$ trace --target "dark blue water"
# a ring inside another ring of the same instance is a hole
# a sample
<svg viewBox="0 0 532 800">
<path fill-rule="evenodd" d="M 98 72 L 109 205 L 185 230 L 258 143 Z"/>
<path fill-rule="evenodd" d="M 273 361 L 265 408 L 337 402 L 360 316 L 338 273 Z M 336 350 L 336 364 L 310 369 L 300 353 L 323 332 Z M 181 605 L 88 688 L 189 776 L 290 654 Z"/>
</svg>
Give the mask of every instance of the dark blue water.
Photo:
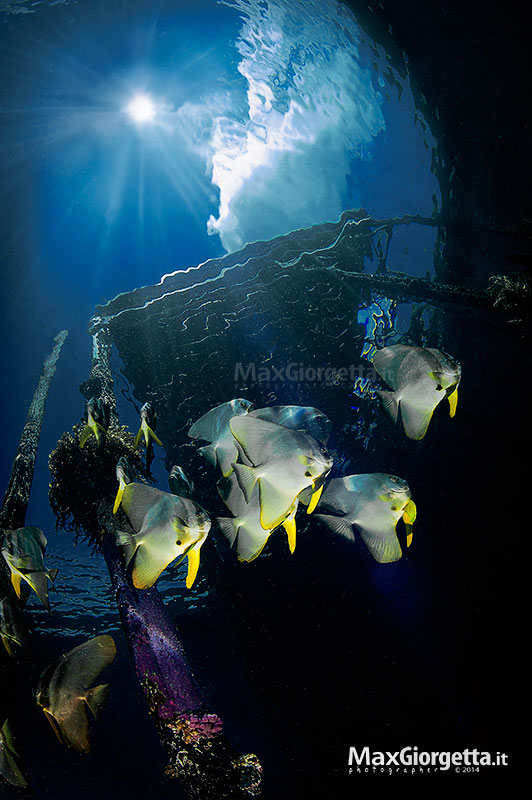
<svg viewBox="0 0 532 800">
<path fill-rule="evenodd" d="M 416 109 L 410 84 L 360 28 L 348 8 L 329 0 L 305 2 L 83 0 L 58 3 L 7 2 L 1 5 L 0 37 L 1 111 L 0 150 L 2 227 L 0 231 L 3 449 L 2 480 L 5 484 L 43 358 L 60 328 L 69 331 L 48 401 L 27 522 L 42 528 L 48 537 L 48 564 L 61 570 L 50 617 L 33 596 L 27 608 L 35 624 L 32 649 L 20 668 L 21 751 L 34 798 L 104 798 L 179 797 L 179 789 L 162 778 L 164 759 L 137 687 L 102 558 L 56 526 L 48 505 L 48 456 L 60 435 L 80 419 L 84 402 L 77 388 L 90 370 L 91 341 L 87 329 L 95 304 L 253 242 L 339 218 L 343 209 L 362 207 L 375 219 L 412 214 L 430 215 L 440 202 L 440 188 L 430 165 L 437 142 Z M 407 557 L 383 571 L 364 551 L 326 540 L 318 529 L 293 560 L 279 541 L 251 568 L 217 582 L 207 568 L 191 594 L 186 592 L 179 569 L 163 574 L 158 587 L 182 633 L 193 667 L 238 750 L 261 755 L 268 797 L 281 798 L 338 781 L 335 798 L 352 797 L 356 784 L 345 779 L 347 747 L 366 743 L 384 751 L 414 744 L 426 749 L 505 748 L 509 731 L 497 738 L 505 697 L 503 689 L 486 706 L 487 677 L 479 674 L 481 656 L 491 658 L 489 615 L 501 612 L 488 594 L 497 574 L 492 561 L 502 555 L 486 528 L 491 525 L 483 488 L 501 480 L 490 455 L 488 430 L 501 418 L 488 402 L 489 392 L 506 375 L 496 350 L 502 332 L 481 318 L 459 322 L 449 341 L 473 380 L 465 380 L 457 422 L 437 418 L 434 438 L 410 452 L 381 427 L 379 464 L 357 443 L 355 471 L 388 471 L 408 478 L 423 499 L 425 532 Z M 111 697 L 101 721 L 92 728 L 93 753 L 87 758 L 62 749 L 29 693 L 45 665 L 84 639 L 107 631 L 114 636 L 119 654 L 109 673 Z M 394 229 L 387 267 L 417 276 L 434 275 L 435 228 L 412 225 Z M 124 109 L 139 92 L 153 101 L 154 119 L 140 125 Z M 207 370 L 190 389 L 190 413 L 202 414 L 202 383 L 214 380 Z M 134 430 L 138 422 L 134 406 L 121 398 L 122 421 Z M 158 453 L 153 471 L 165 490 L 164 456 Z M 496 369 L 478 361 L 479 346 L 496 361 Z M 480 396 L 482 433 L 475 422 Z M 474 569 L 476 578 L 469 592 L 468 576 Z M 322 410 L 336 420 L 334 406 Z"/>
</svg>

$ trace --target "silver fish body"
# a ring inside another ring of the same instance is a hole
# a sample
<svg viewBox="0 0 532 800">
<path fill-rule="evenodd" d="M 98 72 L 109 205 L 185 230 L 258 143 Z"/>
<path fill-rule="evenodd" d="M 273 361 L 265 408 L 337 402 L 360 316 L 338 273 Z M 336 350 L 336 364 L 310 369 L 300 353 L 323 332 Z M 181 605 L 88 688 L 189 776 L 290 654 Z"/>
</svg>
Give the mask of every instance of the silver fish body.
<svg viewBox="0 0 532 800">
<path fill-rule="evenodd" d="M 293 405 L 281 405 L 261 408 L 250 411 L 250 416 L 272 422 L 300 432 L 309 434 L 323 445 L 327 444 L 331 430 L 331 422 L 326 416 L 316 408 Z"/>
<path fill-rule="evenodd" d="M 132 576 L 134 587 L 142 589 L 151 588 L 161 573 L 171 562 L 188 557 L 187 587 L 190 588 L 195 579 L 199 563 L 199 551 L 207 536 L 211 524 L 208 514 L 193 500 L 164 492 L 144 484 L 132 483 L 125 487 L 122 502 L 123 508 L 136 534 L 121 531 L 117 535 L 118 541 L 124 552 L 127 566 L 132 561 Z"/>
<path fill-rule="evenodd" d="M 47 609 L 50 610 L 48 595 L 48 580 L 53 583 L 58 573 L 57 569 L 48 570 L 43 560 L 47 542 L 46 538 L 41 530 L 33 526 L 7 531 L 4 537 L 2 548 L 2 554 L 11 571 L 11 581 L 18 598 L 21 598 L 21 580 L 25 580 L 36 593 Z"/>
<path fill-rule="evenodd" d="M 449 401 L 451 418 L 456 410 L 457 390 L 461 377 L 461 365 L 450 356 L 438 350 L 431 348 L 412 347 L 403 345 L 394 345 L 380 349 L 374 356 L 373 363 L 377 372 L 394 391 L 378 391 L 385 409 L 395 423 L 400 409 L 404 430 L 408 437 L 417 440 L 422 439 L 425 435 L 435 408 L 446 397 Z"/>
<path fill-rule="evenodd" d="M 411 526 L 415 518 L 415 508 L 408 483 L 402 479 L 392 475 L 380 473 L 347 476 L 328 480 L 319 502 L 316 517 L 337 533 L 354 542 L 353 525 L 359 531 L 360 535 L 374 558 L 381 563 L 389 563 L 401 559 L 402 551 L 396 532 L 396 526 L 399 519 L 404 518 L 407 525 L 407 532 L 410 536 Z"/>
<path fill-rule="evenodd" d="M 90 748 L 87 708 L 96 716 L 107 698 L 108 686 L 104 685 L 89 688 L 104 669 L 112 663 L 116 654 L 116 648 L 112 638 L 109 634 L 95 637 L 65 653 L 42 672 L 36 692 L 36 703 L 42 708 L 58 739 L 64 744 L 80 752 L 89 752 Z"/>
</svg>

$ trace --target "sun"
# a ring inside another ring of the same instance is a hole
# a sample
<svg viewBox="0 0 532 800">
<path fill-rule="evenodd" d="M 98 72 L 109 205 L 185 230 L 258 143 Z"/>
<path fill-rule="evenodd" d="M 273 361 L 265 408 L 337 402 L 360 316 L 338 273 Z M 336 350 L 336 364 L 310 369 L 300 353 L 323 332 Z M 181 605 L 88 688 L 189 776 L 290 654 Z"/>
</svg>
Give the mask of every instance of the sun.
<svg viewBox="0 0 532 800">
<path fill-rule="evenodd" d="M 149 96 L 142 94 L 136 94 L 131 100 L 125 110 L 134 122 L 141 124 L 147 123 L 153 121 L 156 113 L 155 105 Z"/>
</svg>

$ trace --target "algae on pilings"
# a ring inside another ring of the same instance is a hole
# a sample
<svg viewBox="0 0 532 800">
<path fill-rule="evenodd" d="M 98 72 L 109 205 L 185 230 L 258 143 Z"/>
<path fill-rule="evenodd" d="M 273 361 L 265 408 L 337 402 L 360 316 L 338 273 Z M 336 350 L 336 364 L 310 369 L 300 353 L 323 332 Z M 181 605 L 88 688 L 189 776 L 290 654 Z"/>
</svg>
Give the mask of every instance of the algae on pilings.
<svg viewBox="0 0 532 800">
<path fill-rule="evenodd" d="M 9 482 L 0 511 L 0 529 L 12 529 L 24 526 L 33 478 L 37 450 L 40 438 L 46 402 L 63 344 L 68 334 L 67 329 L 58 333 L 54 340 L 55 344 L 51 352 L 44 361 L 42 372 L 30 405 L 15 457 Z M 3 558 L 0 558 L 0 596 L 7 594 L 9 582 L 9 572 Z"/>
<path fill-rule="evenodd" d="M 179 779 L 189 800 L 241 800 L 260 797 L 261 767 L 255 754 L 238 756 L 223 733 L 223 722 L 208 706 L 187 662 L 184 649 L 155 586 L 145 591 L 135 589 L 115 539 L 117 530 L 132 530 L 122 509 L 113 515 L 113 501 L 117 488 L 115 471 L 118 458 L 124 454 L 140 470 L 140 457 L 135 450 L 133 436 L 123 427 L 119 426 L 110 363 L 111 345 L 107 330 L 101 329 L 94 334 L 91 376 L 80 388 L 85 397 L 98 397 L 108 405 L 111 421 L 101 448 L 90 439 L 82 450 L 78 445 L 83 425 L 75 426 L 72 432 L 63 434 L 50 458 L 51 473 L 50 502 L 59 525 L 85 536 L 102 552 L 107 565 L 116 602 L 138 679 L 160 739 L 169 759 L 166 776 Z"/>
</svg>

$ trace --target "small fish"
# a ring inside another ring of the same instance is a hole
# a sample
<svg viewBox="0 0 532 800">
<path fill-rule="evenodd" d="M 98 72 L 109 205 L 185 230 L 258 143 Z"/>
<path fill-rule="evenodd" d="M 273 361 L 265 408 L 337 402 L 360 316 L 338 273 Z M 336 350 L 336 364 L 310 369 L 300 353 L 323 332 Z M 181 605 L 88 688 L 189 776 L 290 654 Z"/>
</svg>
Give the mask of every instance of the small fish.
<svg viewBox="0 0 532 800">
<path fill-rule="evenodd" d="M 23 647 L 26 643 L 28 638 L 28 628 L 26 624 L 23 612 L 18 603 L 10 593 L 0 601 L 0 636 L 7 652 L 11 657 L 15 657 L 13 646 Z"/>
<path fill-rule="evenodd" d="M 83 448 L 85 444 L 91 435 L 95 437 L 98 448 L 102 443 L 109 425 L 108 413 L 105 405 L 100 399 L 93 397 L 86 403 L 86 413 L 87 423 L 81 435 L 80 442 L 80 448 Z"/>
<path fill-rule="evenodd" d="M 377 351 L 373 360 L 374 368 L 394 391 L 378 391 L 385 409 L 394 423 L 397 419 L 399 407 L 405 432 L 408 437 L 415 440 L 423 439 L 435 408 L 445 396 L 449 402 L 451 418 L 455 415 L 458 396 L 457 390 L 461 377 L 461 366 L 454 359 L 438 350 L 431 348 L 412 347 L 403 345 L 392 345 Z"/>
<path fill-rule="evenodd" d="M 116 472 L 116 476 L 119 483 L 119 486 L 115 500 L 113 510 L 113 514 L 116 513 L 121 503 L 124 490 L 126 486 L 134 481 L 135 477 L 133 469 L 130 463 L 126 457 L 122 457 L 117 461 Z"/>
<path fill-rule="evenodd" d="M 90 709 L 91 713 L 96 717 L 108 696 L 108 683 L 89 688 L 104 669 L 112 663 L 116 654 L 116 648 L 112 636 L 102 635 L 93 638 L 65 653 L 42 672 L 36 694 L 37 705 L 42 708 L 46 717 L 60 742 L 80 752 L 89 752 L 90 748 L 88 720 L 86 706 Z"/>
<path fill-rule="evenodd" d="M 156 413 L 154 412 L 150 403 L 146 402 L 140 409 L 140 414 L 141 424 L 138 432 L 136 436 L 134 445 L 135 449 L 139 446 L 142 437 L 144 437 L 146 448 L 147 451 L 150 445 L 150 440 L 153 439 L 159 446 L 163 446 L 161 442 L 155 433 L 156 423 Z"/>
<path fill-rule="evenodd" d="M 18 754 L 16 750 L 14 740 L 8 720 L 5 721 L 0 731 L 0 775 L 11 785 L 22 788 L 27 788 L 28 784 L 17 763 Z"/>
<path fill-rule="evenodd" d="M 217 521 L 231 547 L 236 546 L 237 557 L 240 562 L 251 562 L 260 555 L 270 536 L 276 528 L 265 530 L 261 524 L 261 511 L 258 487 L 252 491 L 249 504 L 246 500 L 234 472 L 233 473 L 226 478 L 221 478 L 217 485 L 220 495 L 233 515 L 231 518 L 218 517 Z M 296 531 L 295 516 L 298 504 L 297 499 L 281 524 L 287 533 L 290 552 L 294 552 L 296 544 Z"/>
<path fill-rule="evenodd" d="M 231 418 L 230 425 L 243 463 L 234 463 L 233 468 L 248 503 L 254 487 L 258 481 L 261 512 L 260 519 L 262 527 L 268 530 L 278 527 L 287 518 L 299 494 L 308 486 L 313 486 L 314 492 L 308 508 L 308 513 L 312 512 L 319 498 L 325 477 L 330 471 L 333 461 L 326 449 L 313 437 L 249 415 Z"/>
<path fill-rule="evenodd" d="M 130 483 L 124 490 L 122 503 L 123 508 L 136 535 L 126 532 L 117 532 L 117 540 L 124 553 L 126 566 L 132 561 L 132 577 L 134 586 L 139 589 L 147 589 L 151 587 L 165 568 L 177 558 L 181 561 L 188 556 L 188 572 L 186 582 L 187 589 L 193 585 L 199 567 L 200 549 L 206 538 L 211 524 L 208 514 L 195 502 L 187 498 L 179 497 L 140 483 Z"/>
<path fill-rule="evenodd" d="M 251 416 L 278 424 L 312 436 L 323 445 L 327 445 L 331 430 L 331 421 L 321 412 L 317 408 L 292 405 L 282 405 L 255 409 L 249 412 Z"/>
<path fill-rule="evenodd" d="M 192 425 L 188 432 L 189 437 L 195 439 L 201 439 L 210 443 L 206 446 L 199 448 L 199 452 L 216 468 L 217 466 L 221 471 L 223 476 L 227 477 L 232 471 L 232 463 L 238 458 L 238 452 L 229 425 L 230 420 L 235 416 L 247 414 L 254 408 L 251 402 L 243 398 L 236 398 L 211 409 Z"/>
<path fill-rule="evenodd" d="M 48 611 L 50 611 L 47 580 L 53 584 L 58 573 L 57 569 L 47 569 L 44 563 L 44 554 L 47 541 L 41 529 L 31 526 L 5 532 L 2 553 L 10 569 L 12 584 L 18 598 L 21 599 L 21 580 L 24 579 L 35 592 Z"/>
<path fill-rule="evenodd" d="M 191 498 L 194 490 L 194 486 L 192 481 L 188 477 L 180 466 L 174 465 L 171 470 L 168 477 L 168 482 L 171 493 L 177 496 L 188 498 Z"/>
<path fill-rule="evenodd" d="M 382 473 L 354 475 L 328 480 L 318 506 L 319 512 L 314 516 L 323 522 L 335 532 L 354 542 L 353 526 L 357 527 L 362 538 L 375 560 L 381 563 L 388 563 L 399 560 L 403 554 L 395 531 L 398 519 L 403 518 L 407 533 L 407 548 L 412 542 L 412 526 L 416 516 L 416 507 L 412 499 L 409 486 L 402 478 Z"/>
</svg>

